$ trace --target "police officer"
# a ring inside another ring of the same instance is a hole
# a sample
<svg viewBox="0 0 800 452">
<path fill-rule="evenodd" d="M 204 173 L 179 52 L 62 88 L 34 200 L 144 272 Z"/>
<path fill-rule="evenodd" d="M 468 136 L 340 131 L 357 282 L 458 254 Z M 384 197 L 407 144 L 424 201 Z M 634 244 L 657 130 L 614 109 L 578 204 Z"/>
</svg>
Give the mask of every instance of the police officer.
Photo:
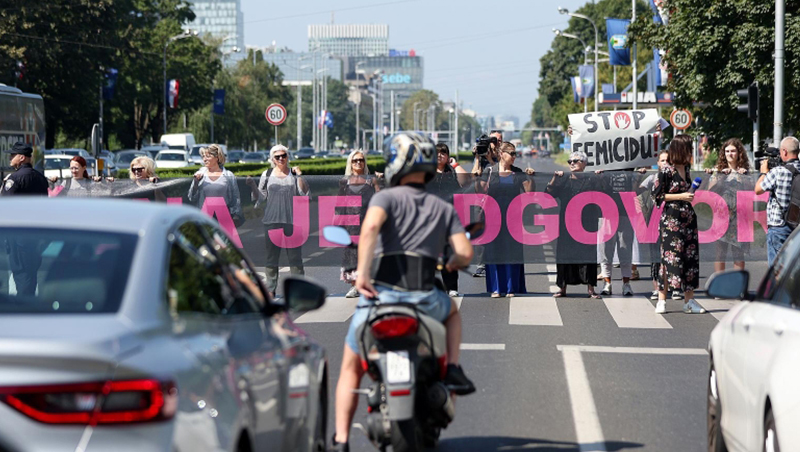
<svg viewBox="0 0 800 452">
<path fill-rule="evenodd" d="M 16 142 L 11 149 L 3 152 L 11 154 L 10 165 L 17 170 L 5 178 L 2 190 L 2 195 L 37 195 L 48 196 L 48 181 L 42 173 L 32 168 L 31 161 L 33 152 L 32 147 L 28 144 Z M 42 262 L 41 253 L 37 242 L 17 239 L 8 239 L 5 244 L 9 260 L 9 267 L 13 275 L 18 296 L 33 296 L 36 290 L 37 282 L 37 274 Z"/>
<path fill-rule="evenodd" d="M 16 142 L 11 149 L 3 151 L 11 155 L 10 165 L 17 170 L 5 178 L 2 191 L 2 195 L 48 195 L 48 181 L 42 173 L 33 169 L 31 162 L 33 150 L 28 143 Z"/>
</svg>

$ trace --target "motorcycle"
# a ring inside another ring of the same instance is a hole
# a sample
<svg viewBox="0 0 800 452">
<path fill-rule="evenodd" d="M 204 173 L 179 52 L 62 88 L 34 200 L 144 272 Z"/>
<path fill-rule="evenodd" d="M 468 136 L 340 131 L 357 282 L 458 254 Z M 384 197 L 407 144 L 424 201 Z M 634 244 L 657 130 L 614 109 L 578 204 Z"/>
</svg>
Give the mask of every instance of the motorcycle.
<svg viewBox="0 0 800 452">
<path fill-rule="evenodd" d="M 413 303 L 382 303 L 376 299 L 369 309 L 367 321 L 356 330 L 362 367 L 374 382 L 369 388 L 355 391 L 367 398 L 366 433 L 372 443 L 382 452 L 391 444 L 393 452 L 414 452 L 437 446 L 441 430 L 447 427 L 454 419 L 455 411 L 452 394 L 463 388 L 444 383 L 447 367 L 445 326 L 437 320 L 428 316 Z M 323 229 L 323 236 L 332 243 L 355 248 L 348 231 L 340 227 L 328 226 Z M 483 230 L 483 222 L 469 224 L 465 229 L 469 239 L 477 238 Z M 445 259 L 440 259 L 436 269 L 442 270 Z M 436 285 L 443 290 L 443 284 L 437 278 Z"/>
</svg>

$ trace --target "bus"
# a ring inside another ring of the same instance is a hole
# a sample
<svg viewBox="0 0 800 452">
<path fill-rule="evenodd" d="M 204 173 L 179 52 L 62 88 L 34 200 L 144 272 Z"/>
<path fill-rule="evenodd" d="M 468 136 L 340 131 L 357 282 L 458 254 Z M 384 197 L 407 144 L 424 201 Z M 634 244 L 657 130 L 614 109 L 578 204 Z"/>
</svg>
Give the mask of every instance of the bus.
<svg viewBox="0 0 800 452">
<path fill-rule="evenodd" d="M 16 142 L 30 143 L 34 150 L 32 163 L 35 168 L 44 172 L 44 153 L 46 133 L 45 124 L 45 113 L 43 100 L 40 95 L 25 93 L 16 88 L 0 84 L 0 151 L 11 149 Z M 0 177 L 4 178 L 7 173 L 14 171 L 10 166 L 10 155 L 4 152 L 0 152 Z"/>
</svg>

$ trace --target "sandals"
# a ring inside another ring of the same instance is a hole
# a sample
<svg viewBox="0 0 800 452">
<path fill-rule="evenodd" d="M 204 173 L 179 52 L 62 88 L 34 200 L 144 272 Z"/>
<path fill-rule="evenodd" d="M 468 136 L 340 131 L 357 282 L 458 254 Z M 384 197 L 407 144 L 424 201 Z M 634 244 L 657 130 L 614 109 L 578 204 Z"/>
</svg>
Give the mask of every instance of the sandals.
<svg viewBox="0 0 800 452">
<path fill-rule="evenodd" d="M 602 298 L 601 295 L 600 295 L 595 292 L 592 292 L 588 294 L 588 297 L 591 299 L 600 299 Z"/>
<path fill-rule="evenodd" d="M 567 295 L 566 290 L 562 290 L 562 291 L 557 292 L 554 294 L 553 295 L 554 298 L 559 298 L 568 296 Z"/>
</svg>

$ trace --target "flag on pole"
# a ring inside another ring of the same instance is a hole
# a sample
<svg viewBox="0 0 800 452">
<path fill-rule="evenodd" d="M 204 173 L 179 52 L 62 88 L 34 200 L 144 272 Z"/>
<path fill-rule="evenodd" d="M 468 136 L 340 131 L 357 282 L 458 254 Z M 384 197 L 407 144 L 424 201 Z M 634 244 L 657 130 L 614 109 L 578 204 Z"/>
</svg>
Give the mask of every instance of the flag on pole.
<svg viewBox="0 0 800 452">
<path fill-rule="evenodd" d="M 214 98 L 213 109 L 214 113 L 220 115 L 224 115 L 225 109 L 224 110 L 225 93 L 225 89 L 215 89 L 214 94 Z"/>
<path fill-rule="evenodd" d="M 169 107 L 170 108 L 174 109 L 178 107 L 179 85 L 179 79 L 170 79 L 168 87 L 168 99 L 167 99 Z"/>
<path fill-rule="evenodd" d="M 582 86 L 580 81 L 580 77 L 576 76 L 570 78 L 571 86 L 572 84 L 573 92 L 574 102 L 579 103 L 582 96 L 581 92 L 582 90 Z"/>
<path fill-rule="evenodd" d="M 620 19 L 606 18 L 608 47 L 610 65 L 621 66 L 631 66 L 631 59 L 630 50 L 627 46 L 627 30 L 630 23 L 630 19 Z"/>
<path fill-rule="evenodd" d="M 594 96 L 595 82 L 594 71 L 594 67 L 590 65 L 581 65 L 579 68 L 579 74 L 581 86 L 581 94 L 584 99 L 589 98 Z"/>
<path fill-rule="evenodd" d="M 325 114 L 324 124 L 330 129 L 332 129 L 334 123 L 332 114 L 330 111 L 326 111 Z"/>
<path fill-rule="evenodd" d="M 317 125 L 318 129 L 322 129 L 325 124 L 326 117 L 327 115 L 327 111 L 325 110 L 321 110 L 319 115 L 317 119 Z"/>
</svg>

